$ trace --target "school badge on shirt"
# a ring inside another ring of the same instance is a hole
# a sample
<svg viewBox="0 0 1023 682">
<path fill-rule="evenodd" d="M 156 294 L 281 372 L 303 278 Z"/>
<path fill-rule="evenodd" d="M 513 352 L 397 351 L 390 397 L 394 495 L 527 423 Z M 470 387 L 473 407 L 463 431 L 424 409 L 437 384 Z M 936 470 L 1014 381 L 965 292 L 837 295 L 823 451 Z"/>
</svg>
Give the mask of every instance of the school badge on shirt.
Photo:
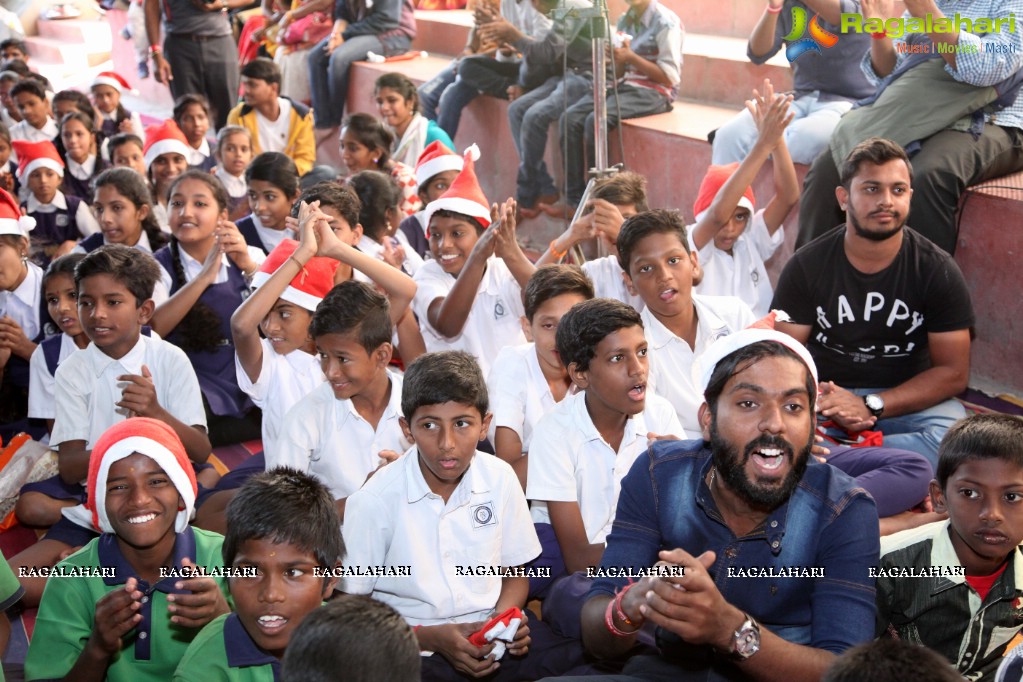
<svg viewBox="0 0 1023 682">
<path fill-rule="evenodd" d="M 493 503 L 489 501 L 481 504 L 471 506 L 470 511 L 472 522 L 474 528 L 480 528 L 488 526 L 496 525 L 497 521 Z"/>
</svg>

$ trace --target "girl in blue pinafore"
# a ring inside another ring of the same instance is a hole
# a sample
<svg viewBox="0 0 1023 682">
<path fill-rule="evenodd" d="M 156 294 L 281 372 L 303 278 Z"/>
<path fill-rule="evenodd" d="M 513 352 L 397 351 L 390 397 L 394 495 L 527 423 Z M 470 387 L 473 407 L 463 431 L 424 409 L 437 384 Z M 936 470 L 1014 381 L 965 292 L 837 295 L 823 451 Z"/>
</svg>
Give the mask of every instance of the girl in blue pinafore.
<svg viewBox="0 0 1023 682">
<path fill-rule="evenodd" d="M 175 179 L 169 190 L 168 217 L 172 235 L 170 243 L 153 254 L 163 269 L 162 277 L 172 297 L 157 308 L 151 321 L 151 327 L 164 338 L 182 348 L 190 358 L 199 380 L 206 406 L 210 441 L 215 446 L 260 438 L 260 412 L 236 384 L 230 317 L 248 293 L 250 278 L 265 257 L 260 249 L 248 245 L 236 226 L 227 219 L 228 195 L 221 182 L 211 174 L 191 169 Z"/>
</svg>

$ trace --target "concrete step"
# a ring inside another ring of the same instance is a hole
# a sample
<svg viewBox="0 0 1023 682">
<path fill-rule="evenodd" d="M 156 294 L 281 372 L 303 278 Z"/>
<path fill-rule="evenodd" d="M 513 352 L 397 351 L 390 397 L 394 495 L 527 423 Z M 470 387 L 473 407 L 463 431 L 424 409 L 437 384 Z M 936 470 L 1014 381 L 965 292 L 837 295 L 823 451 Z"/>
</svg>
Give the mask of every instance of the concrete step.
<svg viewBox="0 0 1023 682">
<path fill-rule="evenodd" d="M 82 65 L 88 63 L 90 56 L 86 46 L 81 43 L 69 43 L 56 39 L 37 36 L 32 36 L 24 38 L 33 62 L 37 59 L 42 62 L 51 64 Z"/>
<path fill-rule="evenodd" d="M 108 22 L 102 19 L 97 20 L 79 19 L 67 19 L 63 20 L 40 20 L 37 25 L 38 32 L 40 37 L 56 39 L 69 44 L 82 43 L 90 53 L 110 53 L 112 48 L 112 39 L 111 30 Z"/>
</svg>

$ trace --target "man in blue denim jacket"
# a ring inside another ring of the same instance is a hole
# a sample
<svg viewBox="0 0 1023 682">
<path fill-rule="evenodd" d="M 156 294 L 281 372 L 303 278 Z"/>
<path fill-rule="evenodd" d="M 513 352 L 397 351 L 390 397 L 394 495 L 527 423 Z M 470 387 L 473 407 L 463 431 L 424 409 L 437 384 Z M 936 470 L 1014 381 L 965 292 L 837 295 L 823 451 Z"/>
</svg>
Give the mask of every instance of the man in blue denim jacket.
<svg viewBox="0 0 1023 682">
<path fill-rule="evenodd" d="M 699 411 L 705 441 L 658 442 L 633 467 L 623 482 L 617 513 L 597 577 L 582 613 L 583 640 L 589 652 L 601 657 L 619 656 L 634 646 L 643 625 L 655 626 L 660 655 L 633 657 L 620 676 L 584 679 L 631 680 L 818 679 L 837 654 L 874 636 L 874 585 L 867 569 L 876 566 L 879 549 L 878 521 L 873 500 L 844 473 L 811 460 L 817 372 L 806 348 L 791 338 L 774 330 L 748 329 L 716 341 L 702 360 L 702 384 L 706 401 Z M 641 571 L 658 573 L 632 582 Z"/>
</svg>

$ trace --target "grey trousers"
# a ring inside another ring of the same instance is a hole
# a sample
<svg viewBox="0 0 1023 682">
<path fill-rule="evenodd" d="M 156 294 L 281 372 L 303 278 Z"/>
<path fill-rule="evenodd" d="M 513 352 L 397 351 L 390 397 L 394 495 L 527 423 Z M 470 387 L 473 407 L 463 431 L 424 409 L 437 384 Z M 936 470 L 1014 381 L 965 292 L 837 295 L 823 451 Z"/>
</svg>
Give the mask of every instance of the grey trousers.
<svg viewBox="0 0 1023 682">
<path fill-rule="evenodd" d="M 202 36 L 183 36 L 167 34 L 164 41 L 164 54 L 171 68 L 173 77 L 169 85 L 172 95 L 175 99 L 186 94 L 202 94 L 208 99 L 212 110 L 211 129 L 218 130 L 226 124 L 228 114 L 238 100 L 240 78 L 237 47 L 232 36 L 228 35 L 206 39 Z"/>
</svg>

